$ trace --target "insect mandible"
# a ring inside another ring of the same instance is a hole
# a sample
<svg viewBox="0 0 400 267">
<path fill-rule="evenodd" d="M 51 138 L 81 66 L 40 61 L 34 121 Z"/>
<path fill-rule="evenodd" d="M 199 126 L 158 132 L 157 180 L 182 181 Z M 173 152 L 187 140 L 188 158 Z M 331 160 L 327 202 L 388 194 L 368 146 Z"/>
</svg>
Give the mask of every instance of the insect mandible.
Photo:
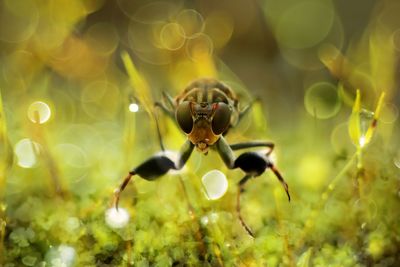
<svg viewBox="0 0 400 267">
<path fill-rule="evenodd" d="M 216 150 L 229 170 L 239 168 L 246 174 L 238 183 L 238 191 L 236 205 L 237 214 L 242 225 L 250 235 L 254 236 L 250 228 L 243 220 L 240 210 L 240 196 L 244 189 L 244 185 L 250 178 L 259 176 L 264 173 L 267 168 L 271 169 L 283 187 L 290 202 L 290 196 L 287 184 L 282 176 L 271 160 L 270 155 L 274 148 L 274 143 L 265 141 L 255 141 L 229 144 L 224 137 L 230 129 L 236 125 L 250 109 L 252 103 L 239 110 L 239 102 L 233 90 L 223 83 L 215 79 L 207 79 L 203 78 L 194 81 L 185 88 L 182 93 L 174 98 L 163 92 L 163 102 L 156 102 L 155 106 L 160 108 L 174 120 L 187 137 L 176 159 L 165 153 L 158 153 L 146 160 L 138 166 L 132 169 L 114 193 L 114 204 L 117 209 L 120 195 L 131 179 L 135 175 L 147 180 L 154 180 L 164 175 L 170 170 L 181 170 L 186 163 L 195 147 L 200 152 L 206 155 L 210 148 Z M 236 157 L 234 151 L 253 147 L 264 147 L 268 148 L 267 152 L 263 151 L 245 152 Z"/>
</svg>

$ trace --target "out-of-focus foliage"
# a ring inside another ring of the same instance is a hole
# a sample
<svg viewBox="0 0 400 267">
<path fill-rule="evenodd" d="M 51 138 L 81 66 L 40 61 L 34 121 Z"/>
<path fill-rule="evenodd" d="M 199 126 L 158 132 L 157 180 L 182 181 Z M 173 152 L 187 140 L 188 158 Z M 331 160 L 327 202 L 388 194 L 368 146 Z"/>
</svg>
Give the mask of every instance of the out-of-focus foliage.
<svg viewBox="0 0 400 267">
<path fill-rule="evenodd" d="M 400 266 L 400 175 L 399 106 L 400 3 L 396 0 L 370 1 L 296 0 L 227 1 L 68 0 L 0 0 L 0 266 L 171 266 Z M 288 203 L 284 192 L 270 172 L 248 182 L 242 197 L 242 215 L 256 235 L 253 240 L 241 226 L 235 210 L 237 184 L 244 174 L 239 170 L 228 170 L 214 150 L 205 157 L 195 151 L 184 169 L 151 182 L 136 177 L 121 195 L 120 213 L 111 208 L 113 192 L 127 172 L 160 150 L 153 116 L 157 114 L 164 143 L 168 150 L 178 151 L 186 138 L 172 120 L 154 108 L 153 102 L 161 99 L 163 90 L 175 97 L 191 80 L 200 77 L 214 77 L 230 85 L 239 96 L 241 108 L 258 98 L 250 112 L 237 127 L 229 132 L 227 139 L 231 143 L 259 139 L 273 140 L 276 144 L 274 159 L 289 185 L 292 201 Z"/>
</svg>

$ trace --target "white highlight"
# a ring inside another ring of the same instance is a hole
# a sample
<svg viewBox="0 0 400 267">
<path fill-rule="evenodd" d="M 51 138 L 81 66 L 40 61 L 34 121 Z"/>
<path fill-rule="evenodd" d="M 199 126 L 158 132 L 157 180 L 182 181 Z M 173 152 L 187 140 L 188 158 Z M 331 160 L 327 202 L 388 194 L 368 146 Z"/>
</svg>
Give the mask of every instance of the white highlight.
<svg viewBox="0 0 400 267">
<path fill-rule="evenodd" d="M 131 103 L 129 106 L 129 111 L 135 113 L 139 111 L 139 105 L 135 103 Z"/>
<path fill-rule="evenodd" d="M 14 151 L 17 157 L 17 162 L 20 167 L 27 168 L 31 168 L 35 166 L 37 162 L 37 154 L 39 150 L 39 144 L 38 144 L 34 142 L 29 139 L 25 138 L 26 139 L 21 139 L 15 146 Z"/>
<path fill-rule="evenodd" d="M 41 101 L 36 101 L 31 104 L 28 109 L 28 117 L 31 121 L 35 123 L 40 122 L 38 123 L 42 124 L 46 122 L 50 119 L 51 115 L 51 111 L 49 106 L 45 103 Z"/>
<path fill-rule="evenodd" d="M 366 139 L 365 136 L 361 136 L 359 140 L 359 143 L 360 147 L 364 147 Z"/>
<path fill-rule="evenodd" d="M 218 170 L 212 170 L 208 172 L 202 177 L 202 181 L 205 191 L 207 199 L 214 200 L 221 198 L 226 192 L 228 187 L 228 182 L 226 177 L 225 174 Z"/>
<path fill-rule="evenodd" d="M 76 256 L 76 252 L 74 248 L 70 246 L 62 244 L 56 248 L 51 248 L 46 255 L 46 258 L 50 266 L 55 266 L 70 267 L 74 265 L 75 260 Z"/>
<path fill-rule="evenodd" d="M 105 220 L 107 224 L 108 225 L 112 228 L 122 228 L 126 226 L 128 224 L 130 216 L 126 209 L 120 208 L 118 208 L 118 210 L 114 207 L 109 209 L 108 209 L 105 214 Z"/>
</svg>

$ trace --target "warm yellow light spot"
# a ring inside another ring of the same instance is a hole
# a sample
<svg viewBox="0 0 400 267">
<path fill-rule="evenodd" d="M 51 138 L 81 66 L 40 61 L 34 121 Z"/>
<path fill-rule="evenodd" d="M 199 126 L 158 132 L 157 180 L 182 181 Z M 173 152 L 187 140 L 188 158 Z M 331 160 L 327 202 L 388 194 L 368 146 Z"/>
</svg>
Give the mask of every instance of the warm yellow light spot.
<svg viewBox="0 0 400 267">
<path fill-rule="evenodd" d="M 186 50 L 188 55 L 190 59 L 196 62 L 202 62 L 202 60 L 211 56 L 213 52 L 213 45 L 212 41 L 207 35 L 203 34 L 198 34 L 195 38 L 191 39 L 189 39 L 186 46 Z"/>
<path fill-rule="evenodd" d="M 381 256 L 384 251 L 384 243 L 382 239 L 380 238 L 374 238 L 369 241 L 367 250 L 370 255 L 375 259 L 377 259 Z"/>
<path fill-rule="evenodd" d="M 321 156 L 315 155 L 305 155 L 300 161 L 297 173 L 299 180 L 304 186 L 317 190 L 324 186 L 328 177 L 329 171 L 329 163 L 321 158 Z"/>
<path fill-rule="evenodd" d="M 40 101 L 36 101 L 31 104 L 28 109 L 28 116 L 31 121 L 35 123 L 39 123 L 42 124 L 46 122 L 50 119 L 51 115 L 51 111 L 49 106 L 44 102 Z"/>
</svg>

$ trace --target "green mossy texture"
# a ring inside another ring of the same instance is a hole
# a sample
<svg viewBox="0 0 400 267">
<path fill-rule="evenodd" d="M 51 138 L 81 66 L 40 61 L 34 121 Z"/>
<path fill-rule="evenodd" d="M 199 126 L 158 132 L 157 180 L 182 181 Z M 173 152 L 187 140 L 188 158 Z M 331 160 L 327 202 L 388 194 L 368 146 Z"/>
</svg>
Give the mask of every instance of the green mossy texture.
<svg viewBox="0 0 400 267">
<path fill-rule="evenodd" d="M 110 1 L 94 0 L 20 1 L 0 0 L 0 267 L 183 266 L 353 267 L 383 267 L 400 266 L 400 164 L 399 84 L 398 73 L 400 44 L 398 16 L 400 8 L 396 0 L 376 1 L 321 1 L 307 0 L 285 1 L 167 1 Z M 225 140 L 231 143 L 259 140 L 274 141 L 275 149 L 271 156 L 288 184 L 291 198 L 289 203 L 282 187 L 270 170 L 248 181 L 241 196 L 241 215 L 254 233 L 253 239 L 242 226 L 236 210 L 238 183 L 244 175 L 241 170 L 229 170 L 214 149 L 206 157 L 195 150 L 182 171 L 167 174 L 154 181 L 147 181 L 135 176 L 122 193 L 119 206 L 130 215 L 127 225 L 117 228 L 106 222 L 106 214 L 112 207 L 114 192 L 128 172 L 160 150 L 154 118 L 156 113 L 162 138 L 168 150 L 178 151 L 187 138 L 172 119 L 153 110 L 153 102 L 162 99 L 162 90 L 176 97 L 190 81 L 203 77 L 214 77 L 225 82 L 237 93 L 240 110 L 253 101 L 254 105 L 237 126 L 229 130 Z M 201 178 L 210 170 L 219 170 L 225 174 L 229 184 L 226 193 L 220 199 L 208 200 Z M 49 121 L 38 123 L 45 117 L 30 108 L 37 101 L 45 103 L 51 112 Z M 179 25 L 191 36 L 162 30 Z M 135 112 L 129 110 L 131 103 L 140 108 Z M 20 148 L 21 140 L 31 145 Z M 361 19 L 356 19 L 352 12 L 360 13 Z"/>
</svg>

